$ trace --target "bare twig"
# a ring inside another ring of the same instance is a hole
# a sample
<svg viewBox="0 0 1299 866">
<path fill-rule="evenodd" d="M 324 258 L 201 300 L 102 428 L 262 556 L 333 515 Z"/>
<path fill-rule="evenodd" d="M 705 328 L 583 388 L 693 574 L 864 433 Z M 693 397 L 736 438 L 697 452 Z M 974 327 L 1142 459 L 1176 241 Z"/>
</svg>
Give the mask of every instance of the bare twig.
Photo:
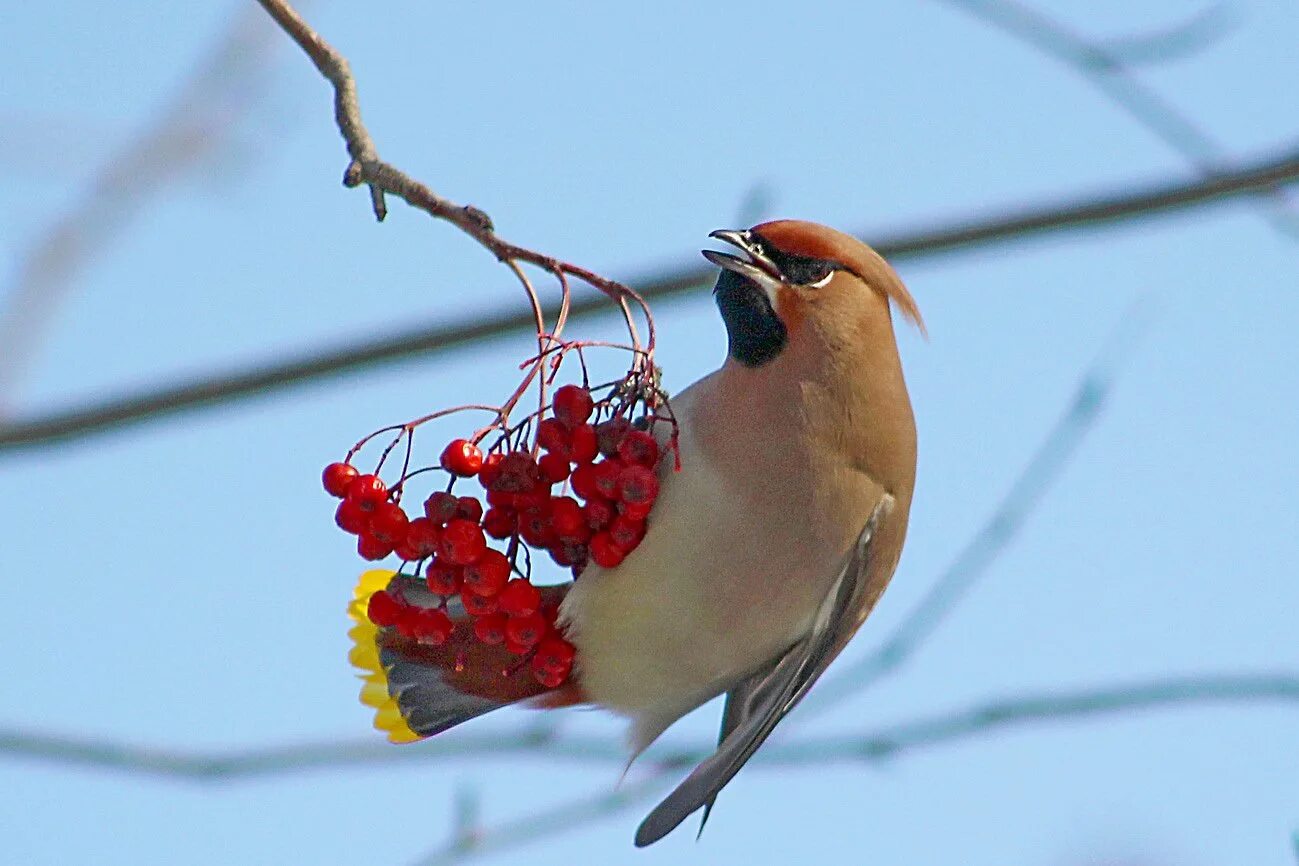
<svg viewBox="0 0 1299 866">
<path fill-rule="evenodd" d="M 613 738 L 531 737 L 527 731 L 517 734 L 458 732 L 403 748 L 374 739 L 274 747 L 217 753 L 139 747 L 103 740 L 8 729 L 0 731 L 0 757 L 123 773 L 217 783 L 353 766 L 405 765 L 489 758 L 507 760 L 521 756 L 552 761 L 619 767 L 626 759 L 625 747 Z M 1134 684 L 983 701 L 961 710 L 936 714 L 857 735 L 802 739 L 766 745 L 751 762 L 756 766 L 803 766 L 854 759 L 871 761 L 994 732 L 1011 726 L 1141 710 L 1215 703 L 1299 702 L 1299 674 L 1239 674 L 1174 677 Z M 713 751 L 715 743 L 656 744 L 641 760 L 652 767 L 683 767 L 693 765 Z"/>
<path fill-rule="evenodd" d="M 1218 142 L 1171 103 L 1130 73 L 1122 50 L 1089 41 L 1046 14 L 1015 0 L 945 0 L 1073 69 L 1139 123 L 1186 159 L 1208 177 L 1222 169 L 1228 160 L 1228 155 Z M 1270 201 L 1271 207 L 1266 215 L 1273 228 L 1291 238 L 1299 237 L 1299 225 L 1280 184 L 1256 189 L 1253 194 Z M 1210 23 L 1222 16 L 1203 16 Z M 1196 30 L 1205 30 L 1203 23 Z"/>
<path fill-rule="evenodd" d="M 226 145 L 240 117 L 256 104 L 268 81 L 266 73 L 274 31 L 254 9 L 237 17 L 177 91 L 166 108 L 147 126 L 109 157 L 96 172 L 85 194 L 21 255 L 0 323 L 0 416 L 8 415 L 19 383 L 60 304 L 87 263 L 119 236 L 146 204 Z"/>
<path fill-rule="evenodd" d="M 426 326 L 388 334 L 379 339 L 331 346 L 284 360 L 209 374 L 187 382 L 158 386 L 6 424 L 0 424 L 0 454 L 64 443 L 188 410 L 263 395 L 342 374 L 435 355 L 501 334 L 532 331 L 534 324 L 531 310 L 509 309 L 474 321 Z M 940 254 L 985 247 L 1049 232 L 1097 227 L 1228 200 L 1277 184 L 1292 184 L 1299 180 L 1299 147 L 1199 181 L 1165 181 L 1139 190 L 1089 197 L 1038 207 L 1018 207 L 989 218 L 973 219 L 887 236 L 877 232 L 862 233 L 885 255 L 897 262 L 927 259 Z M 633 282 L 641 287 L 644 298 L 660 299 L 681 295 L 707 284 L 716 274 L 712 268 L 678 265 Z M 584 296 L 573 299 L 568 320 L 589 317 L 610 308 L 601 296 Z"/>
<path fill-rule="evenodd" d="M 572 276 L 597 289 L 619 304 L 630 301 L 640 308 L 649 329 L 647 350 L 652 352 L 654 345 L 653 323 L 648 307 L 640 295 L 625 285 L 568 262 L 505 241 L 496 234 L 492 220 L 484 211 L 471 205 L 458 205 L 379 158 L 377 149 L 362 120 L 355 81 L 346 58 L 321 37 L 285 0 L 257 0 L 290 37 L 302 48 L 320 72 L 333 85 L 335 118 L 351 159 L 344 173 L 343 182 L 348 187 L 369 186 L 374 215 L 379 221 L 386 217 L 385 193 L 394 195 L 430 216 L 450 223 L 468 235 L 504 263 L 525 262 L 550 273 Z M 629 317 L 627 324 L 635 337 Z"/>
<path fill-rule="evenodd" d="M 882 645 L 856 662 L 839 668 L 838 672 L 810 694 L 802 710 L 803 714 L 820 712 L 869 687 L 872 683 L 905 664 L 1018 534 L 1028 518 L 1063 471 L 1103 412 L 1120 366 L 1148 321 L 1144 307 L 1136 304 L 1126 312 L 1092 365 L 1085 371 L 1069 403 L 982 528 L 974 534 L 918 604 Z"/>
</svg>

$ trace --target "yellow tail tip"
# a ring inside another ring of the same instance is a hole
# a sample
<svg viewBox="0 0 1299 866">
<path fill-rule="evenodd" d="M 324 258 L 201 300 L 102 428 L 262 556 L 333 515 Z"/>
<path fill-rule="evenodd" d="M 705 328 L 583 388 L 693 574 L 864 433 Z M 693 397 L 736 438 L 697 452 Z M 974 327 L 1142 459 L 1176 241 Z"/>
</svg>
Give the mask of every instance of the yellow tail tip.
<svg viewBox="0 0 1299 866">
<path fill-rule="evenodd" d="M 375 710 L 374 727 L 387 734 L 388 741 L 395 743 L 407 743 L 424 738 L 411 729 L 402 715 L 396 699 L 391 696 L 388 689 L 387 673 L 381 663 L 378 645 L 379 629 L 369 618 L 367 612 L 370 598 L 373 594 L 386 588 L 396 573 L 384 570 L 371 570 L 361 574 L 348 607 L 348 614 L 355 624 L 348 633 L 354 644 L 348 654 L 349 662 L 359 671 L 358 676 L 364 681 L 359 695 L 361 702 Z"/>
</svg>

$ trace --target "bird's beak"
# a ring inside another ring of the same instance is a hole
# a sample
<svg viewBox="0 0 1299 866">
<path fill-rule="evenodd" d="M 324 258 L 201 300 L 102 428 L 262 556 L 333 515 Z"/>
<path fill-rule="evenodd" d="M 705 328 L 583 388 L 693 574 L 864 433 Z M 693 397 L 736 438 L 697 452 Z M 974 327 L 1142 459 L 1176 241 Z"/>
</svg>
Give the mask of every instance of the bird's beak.
<svg viewBox="0 0 1299 866">
<path fill-rule="evenodd" d="M 710 237 L 732 245 L 745 253 L 745 258 L 713 250 L 705 250 L 701 251 L 706 259 L 721 268 L 735 272 L 762 289 L 774 303 L 777 291 L 783 283 L 777 266 L 761 252 L 760 247 L 754 241 L 750 232 L 741 230 L 718 230 L 710 233 Z"/>
</svg>

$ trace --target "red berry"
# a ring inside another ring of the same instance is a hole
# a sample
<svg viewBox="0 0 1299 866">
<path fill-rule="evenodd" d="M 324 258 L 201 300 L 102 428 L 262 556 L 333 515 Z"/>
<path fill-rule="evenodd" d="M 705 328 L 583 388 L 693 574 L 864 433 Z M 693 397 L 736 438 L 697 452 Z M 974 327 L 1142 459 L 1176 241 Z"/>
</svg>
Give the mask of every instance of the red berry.
<svg viewBox="0 0 1299 866">
<path fill-rule="evenodd" d="M 581 464 L 593 462 L 599 453 L 597 430 L 589 424 L 582 424 L 572 430 L 566 456 L 574 463 Z"/>
<path fill-rule="evenodd" d="M 572 427 L 585 423 L 590 417 L 594 407 L 594 402 L 588 390 L 576 385 L 564 385 L 555 392 L 553 400 L 553 412 L 556 417 L 567 425 Z"/>
<path fill-rule="evenodd" d="M 382 502 L 376 506 L 370 521 L 369 532 L 376 540 L 395 546 L 403 540 L 409 521 L 407 516 L 400 506 L 390 502 Z"/>
<path fill-rule="evenodd" d="M 578 496 L 587 501 L 603 498 L 596 483 L 596 475 L 597 471 L 595 465 L 588 463 L 580 465 L 573 471 L 570 482 L 573 492 Z"/>
<path fill-rule="evenodd" d="M 501 591 L 498 597 L 498 604 L 501 611 L 512 616 L 521 616 L 537 612 L 540 608 L 542 597 L 540 591 L 527 580 L 519 578 L 509 581 Z"/>
<path fill-rule="evenodd" d="M 593 499 L 582 506 L 582 513 L 588 527 L 593 531 L 600 531 L 608 528 L 615 517 L 615 512 L 611 503 L 601 499 Z"/>
<path fill-rule="evenodd" d="M 541 548 L 548 547 L 555 537 L 551 524 L 547 508 L 531 507 L 519 513 L 518 520 L 518 531 L 521 538 L 530 546 Z"/>
<path fill-rule="evenodd" d="M 450 565 L 469 565 L 483 556 L 487 549 L 483 531 L 475 522 L 457 518 L 448 522 L 439 541 L 438 555 Z"/>
<path fill-rule="evenodd" d="M 349 485 L 346 492 L 346 498 L 357 503 L 368 510 L 372 510 L 375 505 L 387 499 L 387 488 L 383 481 L 374 474 L 365 474 L 356 476 Z"/>
<path fill-rule="evenodd" d="M 505 455 L 500 464 L 499 473 L 491 485 L 491 489 L 514 493 L 534 490 L 542 481 L 543 476 L 536 462 L 529 453 L 521 451 L 512 451 Z"/>
<path fill-rule="evenodd" d="M 379 591 L 371 595 L 367 605 L 367 618 L 375 625 L 381 627 L 389 627 L 395 625 L 401 618 L 406 608 L 405 604 L 386 591 Z"/>
<path fill-rule="evenodd" d="M 549 627 L 543 616 L 534 611 L 528 615 L 509 616 L 506 626 L 506 636 L 508 641 L 527 647 L 531 647 L 537 644 L 546 634 Z"/>
<path fill-rule="evenodd" d="M 495 539 L 506 539 L 513 535 L 516 525 L 514 513 L 510 510 L 502 508 L 491 508 L 483 515 L 482 524 L 485 533 Z"/>
<path fill-rule="evenodd" d="M 485 488 L 490 488 L 499 475 L 500 470 L 500 466 L 504 458 L 503 454 L 499 452 L 495 452 L 487 455 L 484 459 L 483 465 L 478 474 L 480 484 Z"/>
<path fill-rule="evenodd" d="M 495 597 L 481 596 L 467 590 L 462 590 L 460 597 L 466 612 L 472 616 L 479 617 L 491 615 L 497 611 L 497 601 Z"/>
<path fill-rule="evenodd" d="M 643 466 L 637 465 L 624 467 L 617 478 L 618 498 L 629 504 L 652 504 L 658 495 L 659 485 L 657 478 L 653 471 Z"/>
<path fill-rule="evenodd" d="M 550 549 L 551 559 L 557 564 L 564 567 L 583 565 L 588 561 L 589 555 L 587 545 L 584 543 L 562 540 Z"/>
<path fill-rule="evenodd" d="M 455 516 L 459 518 L 469 520 L 476 523 L 480 521 L 484 513 L 482 504 L 477 498 L 469 496 L 463 496 L 458 498 L 458 504 Z"/>
<path fill-rule="evenodd" d="M 644 522 L 624 514 L 619 516 L 614 520 L 609 529 L 609 534 L 614 543 L 625 551 L 629 552 L 639 545 L 645 534 L 645 526 Z"/>
<path fill-rule="evenodd" d="M 511 639 L 507 636 L 504 645 L 505 649 L 509 652 L 516 655 L 526 655 L 531 651 L 532 647 L 531 645 L 520 643 Z"/>
<path fill-rule="evenodd" d="M 393 552 L 393 545 L 387 542 L 382 541 L 367 533 L 359 536 L 358 541 L 358 554 L 366 560 L 375 561 L 385 558 Z"/>
<path fill-rule="evenodd" d="M 619 506 L 619 513 L 626 516 L 631 519 L 642 521 L 646 519 L 653 509 L 653 501 L 644 503 L 634 503 L 622 502 Z"/>
<path fill-rule="evenodd" d="M 435 562 L 429 566 L 426 575 L 426 581 L 430 592 L 442 596 L 449 596 L 460 591 L 461 585 L 461 568 L 441 562 Z"/>
<path fill-rule="evenodd" d="M 570 475 L 569 459 L 557 453 L 549 453 L 541 456 L 538 462 L 542 473 L 546 480 L 553 484 L 565 481 Z"/>
<path fill-rule="evenodd" d="M 537 440 L 540 447 L 548 451 L 562 454 L 566 452 L 569 446 L 569 433 L 567 427 L 558 418 L 548 418 L 543 420 L 538 424 L 537 435 Z"/>
<path fill-rule="evenodd" d="M 619 481 L 623 467 L 621 463 L 615 459 L 608 459 L 595 465 L 595 471 L 594 480 L 596 488 L 602 497 L 609 499 L 617 498 L 619 491 Z"/>
<path fill-rule="evenodd" d="M 413 559 L 423 559 L 436 552 L 441 534 L 441 530 L 439 526 L 427 517 L 420 517 L 409 521 L 405 532 L 404 545 L 417 554 Z"/>
<path fill-rule="evenodd" d="M 466 588 L 476 594 L 483 596 L 495 596 L 504 588 L 509 580 L 511 568 L 508 558 L 501 552 L 488 548 L 475 562 L 466 566 L 463 573 L 463 583 Z"/>
<path fill-rule="evenodd" d="M 470 477 L 476 475 L 483 467 L 484 459 L 481 449 L 476 445 L 464 439 L 454 439 L 449 443 L 441 454 L 440 465 L 449 472 L 462 477 Z"/>
<path fill-rule="evenodd" d="M 632 429 L 630 422 L 620 416 L 616 416 L 596 426 L 599 452 L 607 457 L 612 457 L 616 455 L 621 442 L 626 433 Z"/>
<path fill-rule="evenodd" d="M 413 638 L 421 643 L 436 645 L 441 645 L 451 636 L 454 626 L 449 616 L 442 610 L 436 608 L 420 609 L 418 616 L 412 617 L 413 622 L 410 628 Z"/>
<path fill-rule="evenodd" d="M 562 673 L 566 676 L 571 669 L 576 656 L 576 650 L 568 641 L 557 635 L 552 634 L 544 639 L 538 644 L 536 653 L 531 663 L 534 669 L 548 671 L 554 673 Z"/>
<path fill-rule="evenodd" d="M 532 674 L 538 683 L 547 688 L 556 688 L 563 684 L 567 677 L 567 673 L 562 674 L 544 670 L 540 670 L 533 666 Z"/>
<path fill-rule="evenodd" d="M 335 520 L 337 525 L 346 532 L 353 534 L 359 534 L 368 528 L 371 513 L 365 509 L 358 503 L 349 499 L 344 499 L 336 509 Z"/>
<path fill-rule="evenodd" d="M 549 509 L 551 526 L 556 536 L 562 539 L 576 539 L 581 541 L 590 535 L 582 512 L 582 508 L 575 499 L 568 497 L 557 497 L 551 500 Z"/>
<path fill-rule="evenodd" d="M 337 462 L 327 465 L 322 474 L 322 482 L 325 490 L 332 496 L 342 498 L 346 495 L 348 488 L 354 479 L 358 477 L 358 470 L 348 463 Z"/>
<path fill-rule="evenodd" d="M 439 491 L 429 496 L 424 505 L 425 515 L 434 523 L 441 526 L 456 516 L 459 502 L 458 498 L 449 492 Z"/>
<path fill-rule="evenodd" d="M 625 551 L 616 544 L 608 532 L 599 532 L 593 536 L 589 544 L 590 559 L 603 568 L 613 568 L 622 562 L 626 555 Z"/>
<path fill-rule="evenodd" d="M 495 645 L 504 642 L 506 635 L 505 631 L 507 619 L 504 613 L 494 613 L 477 618 L 473 625 L 474 634 L 480 642 L 490 645 Z"/>
<path fill-rule="evenodd" d="M 618 453 L 623 462 L 629 465 L 638 465 L 653 468 L 657 462 L 659 455 L 658 443 L 650 433 L 640 430 L 631 430 L 624 436 L 618 448 Z"/>
</svg>

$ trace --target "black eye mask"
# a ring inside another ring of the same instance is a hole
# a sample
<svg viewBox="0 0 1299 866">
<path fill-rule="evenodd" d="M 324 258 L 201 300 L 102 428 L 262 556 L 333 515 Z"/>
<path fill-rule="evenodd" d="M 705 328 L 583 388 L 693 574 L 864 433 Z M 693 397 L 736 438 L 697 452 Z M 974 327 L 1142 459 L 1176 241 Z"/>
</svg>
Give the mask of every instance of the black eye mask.
<svg viewBox="0 0 1299 866">
<path fill-rule="evenodd" d="M 789 253 L 776 249 L 767 243 L 761 243 L 760 247 L 763 254 L 778 268 L 783 279 L 788 283 L 796 285 L 810 285 L 818 282 L 840 267 L 836 263 L 828 260 Z"/>
</svg>

